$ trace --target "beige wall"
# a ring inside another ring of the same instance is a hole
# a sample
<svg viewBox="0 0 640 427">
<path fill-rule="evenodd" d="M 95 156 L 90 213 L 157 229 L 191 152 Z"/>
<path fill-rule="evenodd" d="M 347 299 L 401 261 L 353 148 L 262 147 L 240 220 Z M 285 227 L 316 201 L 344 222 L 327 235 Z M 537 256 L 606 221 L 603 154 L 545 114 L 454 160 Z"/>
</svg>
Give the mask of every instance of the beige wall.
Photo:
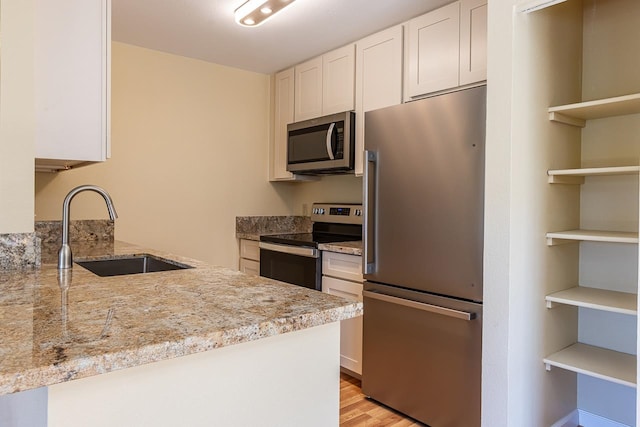
<svg viewBox="0 0 640 427">
<path fill-rule="evenodd" d="M 33 213 L 34 209 L 33 192 L 34 168 L 34 133 L 33 129 L 34 117 L 33 82 L 33 2 L 29 0 L 3 0 L 1 4 L 0 25 L 2 42 L 0 74 L 0 233 L 17 233 L 33 231 Z"/>
<path fill-rule="evenodd" d="M 116 238 L 230 267 L 237 267 L 237 244 L 235 238 L 235 217 L 239 215 L 282 215 L 292 213 L 291 194 L 297 184 L 272 184 L 268 183 L 269 79 L 267 75 L 253 73 L 119 43 L 113 43 L 112 60 L 112 158 L 106 162 L 56 174 L 36 174 L 36 220 L 60 219 L 63 196 L 74 186 L 89 183 L 104 187 L 112 195 L 119 217 L 116 223 Z M 97 194 L 81 194 L 75 198 L 71 208 L 73 218 L 106 218 L 106 207 Z"/>
<path fill-rule="evenodd" d="M 351 175 L 323 176 L 320 181 L 299 183 L 293 187 L 291 195 L 291 204 L 293 208 L 293 213 L 297 215 L 309 215 L 311 204 L 315 202 L 359 203 L 362 203 L 362 178 Z"/>
</svg>

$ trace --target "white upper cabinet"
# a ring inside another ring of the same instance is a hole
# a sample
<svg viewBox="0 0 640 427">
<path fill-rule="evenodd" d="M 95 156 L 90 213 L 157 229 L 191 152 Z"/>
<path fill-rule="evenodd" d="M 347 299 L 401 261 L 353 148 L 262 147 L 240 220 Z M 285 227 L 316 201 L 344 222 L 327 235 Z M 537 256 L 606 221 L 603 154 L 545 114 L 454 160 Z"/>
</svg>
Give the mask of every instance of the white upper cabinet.
<svg viewBox="0 0 640 427">
<path fill-rule="evenodd" d="M 346 111 L 350 111 L 354 109 L 354 90 L 355 46 L 352 44 L 323 55 L 322 60 L 323 65 L 322 116 Z"/>
<path fill-rule="evenodd" d="M 460 9 L 459 1 L 446 6 L 409 21 L 407 26 L 408 40 L 408 56 L 407 60 L 408 70 L 408 93 L 410 97 L 418 96 L 427 93 L 458 86 L 459 79 Z"/>
<path fill-rule="evenodd" d="M 298 65 L 295 68 L 295 122 L 322 116 L 322 72 L 323 70 L 322 57 L 318 57 Z"/>
<path fill-rule="evenodd" d="M 298 122 L 340 112 L 354 110 L 354 45 L 349 45 L 295 66 L 295 121 Z"/>
<path fill-rule="evenodd" d="M 274 124 L 274 139 L 271 152 L 272 160 L 270 171 L 270 180 L 292 180 L 294 175 L 286 170 L 287 162 L 287 124 L 294 122 L 294 67 L 275 74 L 275 101 Z"/>
<path fill-rule="evenodd" d="M 363 174 L 364 126 L 364 112 L 402 103 L 403 27 L 400 25 L 375 34 L 356 42 L 356 100 L 355 104 L 356 116 L 356 131 L 355 172 L 357 176 Z"/>
<path fill-rule="evenodd" d="M 487 11 L 486 0 L 460 0 L 409 21 L 406 28 L 407 42 L 405 62 L 406 68 L 405 99 L 415 98 L 426 94 L 445 90 L 486 80 L 486 65 Z"/>
<path fill-rule="evenodd" d="M 299 175 L 293 174 L 287 170 L 287 125 L 294 122 L 294 113 L 295 71 L 293 67 L 276 74 L 274 80 L 274 131 L 270 146 L 270 154 L 269 177 L 269 181 L 304 181 L 317 180 L 318 178 L 311 176 Z"/>
<path fill-rule="evenodd" d="M 105 161 L 110 155 L 109 148 L 110 34 L 110 22 L 111 0 L 35 0 L 35 107 L 36 121 L 35 138 L 36 170 L 49 170 L 64 169 L 87 162 Z"/>
<path fill-rule="evenodd" d="M 465 85 L 486 80 L 487 56 L 487 0 L 466 0 L 461 2 L 460 19 L 460 85 Z"/>
</svg>

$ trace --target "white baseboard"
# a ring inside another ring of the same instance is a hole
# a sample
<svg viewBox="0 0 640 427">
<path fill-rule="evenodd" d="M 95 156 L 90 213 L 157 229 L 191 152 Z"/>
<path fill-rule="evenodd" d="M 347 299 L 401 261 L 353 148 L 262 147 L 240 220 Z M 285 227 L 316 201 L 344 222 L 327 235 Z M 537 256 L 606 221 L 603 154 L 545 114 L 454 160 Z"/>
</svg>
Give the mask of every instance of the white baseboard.
<svg viewBox="0 0 640 427">
<path fill-rule="evenodd" d="M 582 410 L 576 409 L 569 414 L 555 422 L 549 427 L 631 427 L 629 426 Z"/>
<path fill-rule="evenodd" d="M 552 424 L 550 427 L 575 427 L 579 426 L 579 420 L 580 415 L 577 409 L 576 409 L 564 417 Z"/>
<path fill-rule="evenodd" d="M 585 427 L 630 427 L 630 426 L 590 413 L 582 410 L 578 410 L 579 416 L 580 426 Z"/>
</svg>

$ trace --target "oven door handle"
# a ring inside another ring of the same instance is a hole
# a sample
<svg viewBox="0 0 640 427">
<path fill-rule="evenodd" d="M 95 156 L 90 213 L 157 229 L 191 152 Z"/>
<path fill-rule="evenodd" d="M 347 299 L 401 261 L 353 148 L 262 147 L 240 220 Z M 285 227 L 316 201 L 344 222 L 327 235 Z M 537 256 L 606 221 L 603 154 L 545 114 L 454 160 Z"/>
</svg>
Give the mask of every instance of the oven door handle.
<svg viewBox="0 0 640 427">
<path fill-rule="evenodd" d="M 311 258 L 319 258 L 319 250 L 315 248 L 311 248 L 305 247 L 275 244 L 266 242 L 259 242 L 259 248 L 262 249 L 277 252 L 300 256 Z"/>
</svg>

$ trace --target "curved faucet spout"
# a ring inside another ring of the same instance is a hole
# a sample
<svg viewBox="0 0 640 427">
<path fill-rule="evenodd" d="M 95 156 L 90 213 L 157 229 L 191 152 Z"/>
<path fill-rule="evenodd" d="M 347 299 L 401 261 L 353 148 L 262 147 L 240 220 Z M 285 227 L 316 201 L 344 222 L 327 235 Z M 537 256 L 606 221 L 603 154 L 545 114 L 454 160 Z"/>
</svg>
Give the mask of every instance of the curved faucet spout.
<svg viewBox="0 0 640 427">
<path fill-rule="evenodd" d="M 67 269 L 72 268 L 72 253 L 69 244 L 70 205 L 73 198 L 79 193 L 85 191 L 92 191 L 96 192 L 102 196 L 106 203 L 110 219 L 113 221 L 117 218 L 117 214 L 110 196 L 105 190 L 100 187 L 93 185 L 83 185 L 75 188 L 70 191 L 65 198 L 63 204 L 62 227 L 62 244 L 58 254 L 58 269 Z"/>
</svg>

